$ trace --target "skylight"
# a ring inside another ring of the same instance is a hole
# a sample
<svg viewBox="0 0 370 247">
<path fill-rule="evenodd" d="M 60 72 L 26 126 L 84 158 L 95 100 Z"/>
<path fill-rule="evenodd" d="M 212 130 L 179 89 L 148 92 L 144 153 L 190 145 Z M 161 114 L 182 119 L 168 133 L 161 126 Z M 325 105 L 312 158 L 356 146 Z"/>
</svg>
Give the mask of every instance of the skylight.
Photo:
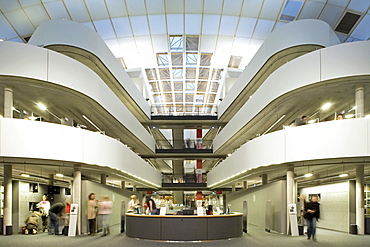
<svg viewBox="0 0 370 247">
<path fill-rule="evenodd" d="M 202 53 L 199 49 L 199 36 L 189 35 L 191 36 L 184 36 L 174 35 L 169 37 L 169 51 L 156 54 L 158 68 L 148 68 L 145 70 L 147 78 L 153 98 L 153 115 L 206 115 L 215 114 L 216 97 L 222 76 L 223 68 L 212 68 L 212 53 Z"/>
<path fill-rule="evenodd" d="M 302 5 L 302 0 L 287 0 L 286 4 L 284 8 L 280 17 L 280 20 L 291 21 L 293 21 L 296 17 Z"/>
</svg>

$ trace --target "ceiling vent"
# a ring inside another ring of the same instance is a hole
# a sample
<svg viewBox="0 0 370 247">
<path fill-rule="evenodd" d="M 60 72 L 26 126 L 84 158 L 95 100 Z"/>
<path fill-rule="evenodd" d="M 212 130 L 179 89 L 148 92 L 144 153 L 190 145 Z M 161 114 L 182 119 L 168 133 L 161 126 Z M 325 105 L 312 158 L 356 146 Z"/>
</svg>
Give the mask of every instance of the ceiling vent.
<svg viewBox="0 0 370 247">
<path fill-rule="evenodd" d="M 239 68 L 240 62 L 241 64 L 242 56 L 231 56 L 228 64 L 228 68 Z"/>
<path fill-rule="evenodd" d="M 346 12 L 345 14 L 337 26 L 335 30 L 336 31 L 345 34 L 349 34 L 351 30 L 352 30 L 359 19 L 360 19 L 361 15 L 349 12 Z"/>
</svg>

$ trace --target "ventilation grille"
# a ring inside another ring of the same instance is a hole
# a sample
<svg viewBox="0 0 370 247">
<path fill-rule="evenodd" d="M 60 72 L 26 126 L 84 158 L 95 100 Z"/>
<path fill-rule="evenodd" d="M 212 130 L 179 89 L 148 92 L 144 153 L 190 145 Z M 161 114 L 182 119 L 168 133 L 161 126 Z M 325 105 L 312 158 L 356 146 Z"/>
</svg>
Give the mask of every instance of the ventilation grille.
<svg viewBox="0 0 370 247">
<path fill-rule="evenodd" d="M 349 12 L 347 12 L 337 26 L 335 30 L 335 31 L 346 34 L 349 34 L 361 16 L 361 15 Z"/>
</svg>

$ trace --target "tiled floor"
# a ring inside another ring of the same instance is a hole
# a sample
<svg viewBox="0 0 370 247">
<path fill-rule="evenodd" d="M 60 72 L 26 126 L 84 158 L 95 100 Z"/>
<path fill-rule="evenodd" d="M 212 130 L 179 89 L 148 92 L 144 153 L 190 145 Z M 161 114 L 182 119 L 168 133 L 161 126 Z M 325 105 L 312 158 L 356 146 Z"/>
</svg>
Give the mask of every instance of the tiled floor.
<svg viewBox="0 0 370 247">
<path fill-rule="evenodd" d="M 112 247 L 117 246 L 132 247 L 171 246 L 177 245 L 183 247 L 233 247 L 252 246 L 275 247 L 280 246 L 284 247 L 293 246 L 333 246 L 337 247 L 344 246 L 355 247 L 366 246 L 370 246 L 370 235 L 353 235 L 346 233 L 337 232 L 321 229 L 317 229 L 317 243 L 310 240 L 306 240 L 306 236 L 293 237 L 275 233 L 267 233 L 262 228 L 258 228 L 254 226 L 249 226 L 248 233 L 238 238 L 225 240 L 194 242 L 171 242 L 161 241 L 141 240 L 127 237 L 125 234 L 114 234 L 104 237 L 99 234 L 95 236 L 84 236 L 72 237 L 48 235 L 44 233 L 33 235 L 22 235 L 0 236 L 0 246 L 13 247 L 25 246 L 30 247 L 44 247 L 74 246 L 81 247 L 85 246 L 92 247 Z"/>
</svg>

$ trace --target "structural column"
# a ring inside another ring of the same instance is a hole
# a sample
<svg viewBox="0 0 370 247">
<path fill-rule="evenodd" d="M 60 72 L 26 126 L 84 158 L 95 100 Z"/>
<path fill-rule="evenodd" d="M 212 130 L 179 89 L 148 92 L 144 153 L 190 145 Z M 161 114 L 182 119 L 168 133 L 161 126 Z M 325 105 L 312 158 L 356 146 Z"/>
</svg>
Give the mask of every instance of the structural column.
<svg viewBox="0 0 370 247">
<path fill-rule="evenodd" d="M 364 114 L 364 88 L 361 84 L 361 86 L 357 86 L 355 92 L 355 98 L 356 108 L 355 112 L 356 114 L 356 118 L 360 118 L 365 117 Z"/>
<path fill-rule="evenodd" d="M 107 178 L 106 180 L 107 176 L 106 174 L 101 174 L 101 184 L 107 185 L 106 184 Z"/>
<path fill-rule="evenodd" d="M 268 180 L 267 174 L 263 174 L 261 175 L 262 181 L 262 185 L 263 185 L 267 184 Z"/>
<path fill-rule="evenodd" d="M 5 86 L 4 95 L 4 117 L 7 118 L 13 118 L 13 89 L 11 87 Z"/>
<path fill-rule="evenodd" d="M 136 185 L 133 185 L 133 192 L 136 192 L 137 190 L 137 189 Z"/>
<path fill-rule="evenodd" d="M 50 185 L 54 185 L 54 174 L 49 174 L 48 184 Z"/>
<path fill-rule="evenodd" d="M 248 181 L 243 181 L 243 189 L 247 189 L 248 187 Z"/>
<path fill-rule="evenodd" d="M 294 200 L 294 195 L 295 191 L 294 186 L 295 182 L 294 181 L 294 166 L 288 166 L 287 171 L 287 205 L 290 204 L 295 203 Z M 287 210 L 287 234 L 289 234 L 290 225 L 288 207 Z"/>
<path fill-rule="evenodd" d="M 81 211 L 81 205 L 82 207 L 81 200 L 81 166 L 79 165 L 75 165 L 74 168 L 73 178 L 72 193 L 72 203 L 74 204 L 78 204 L 78 210 L 77 229 L 77 235 L 81 234 L 81 218 L 82 220 Z"/>
<path fill-rule="evenodd" d="M 121 189 L 125 189 L 125 181 L 121 181 Z"/>
<path fill-rule="evenodd" d="M 3 234 L 6 235 L 12 235 L 13 230 L 12 227 L 12 165 L 4 165 L 4 207 L 3 230 Z"/>
<path fill-rule="evenodd" d="M 365 221 L 364 217 L 364 165 L 356 165 L 356 223 L 358 230 L 358 234 L 364 234 L 365 231 L 364 226 L 365 226 L 364 221 Z"/>
<path fill-rule="evenodd" d="M 199 183 L 203 183 L 202 172 L 202 160 L 196 160 L 196 182 Z"/>
</svg>

